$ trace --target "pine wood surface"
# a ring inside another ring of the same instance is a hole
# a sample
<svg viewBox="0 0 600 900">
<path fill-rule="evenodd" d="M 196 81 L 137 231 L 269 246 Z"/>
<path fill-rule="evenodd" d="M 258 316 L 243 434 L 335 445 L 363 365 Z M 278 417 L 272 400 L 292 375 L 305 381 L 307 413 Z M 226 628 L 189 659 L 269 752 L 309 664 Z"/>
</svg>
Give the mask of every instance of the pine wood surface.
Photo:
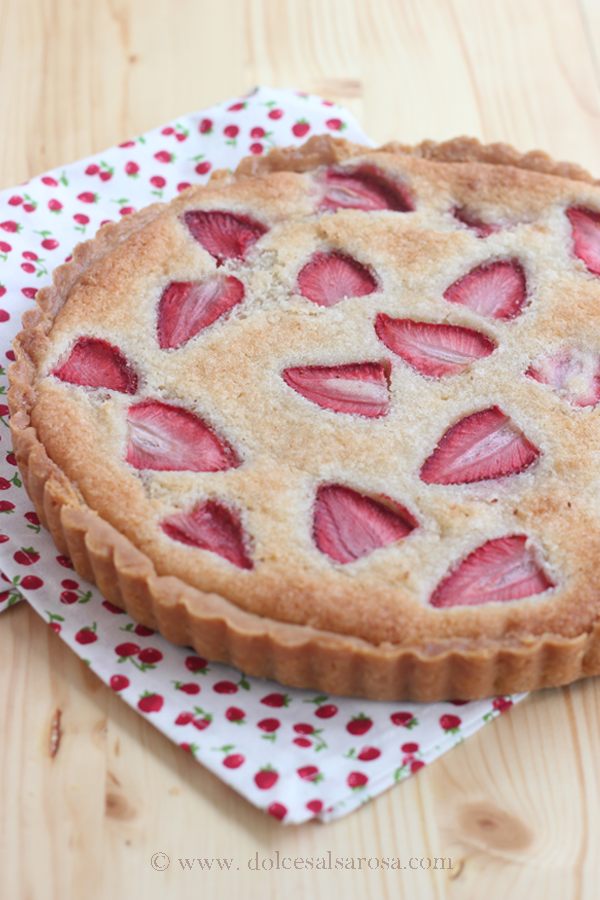
<svg viewBox="0 0 600 900">
<path fill-rule="evenodd" d="M 402 898 L 452 900 L 459 898 L 596 898 L 599 884 L 600 680 L 534 695 L 411 779 L 337 823 L 284 828 L 250 806 L 128 708 L 81 663 L 25 603 L 0 617 L 0 897 L 14 900 L 103 900 L 107 898 L 262 898 L 289 897 Z M 349 106 L 375 141 L 442 139 L 465 133 L 487 141 L 507 141 L 521 150 L 543 148 L 556 158 L 577 161 L 600 177 L 600 5 L 595 0 L 55 0 L 0 0 L 0 189 L 18 183 L 46 169 L 86 156 L 177 116 L 242 93 L 256 83 L 309 90 Z M 286 856 L 401 857 L 452 857 L 453 871 L 251 872 L 246 863 L 255 853 L 272 857 L 276 850 Z M 175 861 L 181 857 L 234 858 L 233 871 L 183 872 Z M 57 707 L 62 710 L 63 737 L 56 757 L 49 755 L 50 726 Z M 174 860 L 166 872 L 153 871 L 149 857 L 160 850 Z"/>
</svg>

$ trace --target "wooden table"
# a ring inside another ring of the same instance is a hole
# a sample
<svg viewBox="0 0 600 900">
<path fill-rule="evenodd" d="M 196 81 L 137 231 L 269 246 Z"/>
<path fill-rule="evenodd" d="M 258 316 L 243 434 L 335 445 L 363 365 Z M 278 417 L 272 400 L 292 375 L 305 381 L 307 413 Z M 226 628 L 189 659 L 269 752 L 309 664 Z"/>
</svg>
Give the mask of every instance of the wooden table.
<svg viewBox="0 0 600 900">
<path fill-rule="evenodd" d="M 83 665 L 25 603 L 0 618 L 0 798 L 0 896 L 9 900 L 95 900 L 99 898 L 249 898 L 294 897 L 433 898 L 596 898 L 599 890 L 600 683 L 596 678 L 568 689 L 540 692 L 409 780 L 338 823 L 284 828 L 249 805 L 130 710 Z M 489 141 L 505 140 L 521 150 L 541 147 L 557 158 L 578 161 L 600 177 L 600 4 L 593 0 L 71 0 L 0 0 L 0 188 L 21 182 L 46 169 L 86 156 L 177 116 L 247 91 L 252 85 L 293 86 L 348 105 L 375 141 L 443 139 L 464 133 Z M 255 855 L 272 858 L 276 850 L 287 856 L 399 857 L 407 867 L 410 859 L 452 857 L 452 870 L 353 871 L 251 871 L 246 863 Z M 231 871 L 182 871 L 177 859 L 233 858 Z M 49 757 L 49 730 L 57 706 L 63 711 L 64 735 L 56 758 Z M 165 872 L 154 871 L 150 861 L 155 852 L 167 853 L 173 862 Z"/>
</svg>

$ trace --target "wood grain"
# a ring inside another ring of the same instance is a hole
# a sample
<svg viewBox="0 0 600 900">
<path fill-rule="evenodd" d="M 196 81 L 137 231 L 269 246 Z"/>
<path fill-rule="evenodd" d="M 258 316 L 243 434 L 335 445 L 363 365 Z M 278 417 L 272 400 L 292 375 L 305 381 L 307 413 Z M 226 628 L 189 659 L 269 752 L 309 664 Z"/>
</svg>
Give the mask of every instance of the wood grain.
<svg viewBox="0 0 600 900">
<path fill-rule="evenodd" d="M 306 897 L 386 898 L 503 900 L 507 897 L 596 898 L 599 877 L 600 687 L 597 678 L 564 690 L 539 692 L 413 778 L 346 818 L 327 826 L 281 827 L 245 802 L 168 741 L 106 689 L 24 603 L 0 617 L 0 800 L 0 897 L 33 900 L 190 897 L 249 898 Z M 573 159 L 600 176 L 600 8 L 595 0 L 222 0 L 77 0 L 0 0 L 0 188 L 102 149 L 171 118 L 245 92 L 256 83 L 313 91 L 348 105 L 376 141 L 443 139 L 467 132 L 487 141 L 504 140 L 524 150 L 539 146 L 558 158 Z M 292 857 L 349 857 L 452 858 L 453 870 L 253 872 L 247 866 L 252 856 L 272 857 L 276 851 Z M 233 858 L 232 871 L 183 871 L 177 859 Z M 57 709 L 61 711 L 62 736 L 56 756 L 50 756 L 50 733 Z M 165 873 L 152 870 L 149 857 L 160 850 L 173 860 Z"/>
</svg>

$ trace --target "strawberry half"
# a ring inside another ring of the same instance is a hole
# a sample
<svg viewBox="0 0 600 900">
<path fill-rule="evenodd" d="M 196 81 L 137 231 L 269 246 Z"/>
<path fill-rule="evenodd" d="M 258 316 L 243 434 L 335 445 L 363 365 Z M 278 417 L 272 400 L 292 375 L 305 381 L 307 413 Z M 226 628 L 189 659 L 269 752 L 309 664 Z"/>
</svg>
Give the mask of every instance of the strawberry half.
<svg viewBox="0 0 600 900">
<path fill-rule="evenodd" d="M 588 209 L 576 208 L 568 208 L 567 215 L 571 223 L 575 254 L 584 262 L 590 272 L 596 275 L 600 275 L 600 213 Z"/>
<path fill-rule="evenodd" d="M 179 348 L 205 328 L 210 325 L 244 299 L 244 285 L 234 276 L 225 277 L 217 275 L 200 283 L 190 282 L 171 282 L 163 293 L 159 303 L 158 314 L 158 341 L 162 349 Z"/>
<path fill-rule="evenodd" d="M 223 439 L 217 436 L 202 420 L 186 410 L 155 401 L 147 401 L 131 407 L 128 412 L 129 434 L 126 461 L 137 469 L 146 469 L 158 471 L 183 471 L 210 472 L 221 471 L 240 466 L 241 462 L 232 447 Z"/>
<path fill-rule="evenodd" d="M 235 259 L 244 260 L 248 251 L 268 230 L 264 225 L 247 216 L 221 211 L 191 211 L 184 214 L 185 221 L 193 236 L 217 261 L 218 266 L 222 265 L 227 259 Z"/>
<path fill-rule="evenodd" d="M 371 553 L 375 550 L 403 539 L 416 527 L 416 523 L 408 511 L 395 504 L 393 509 L 383 503 L 341 485 L 333 485 L 319 487 L 314 512 L 314 539 L 318 549 L 340 564 L 349 563 Z"/>
<path fill-rule="evenodd" d="M 307 399 L 322 407 L 338 412 L 355 414 L 373 418 L 387 415 L 389 410 L 389 392 L 385 369 L 381 363 L 366 362 L 329 367 L 320 366 L 289 368 L 280 373 L 286 384 Z"/>
<path fill-rule="evenodd" d="M 195 547 L 213 552 L 223 557 L 239 568 L 252 569 L 254 564 L 246 552 L 244 535 L 239 514 L 214 500 L 210 500 L 196 506 L 189 512 L 176 514 L 161 522 L 161 529 L 173 540 Z"/>
<path fill-rule="evenodd" d="M 501 230 L 501 226 L 484 222 L 484 221 L 464 207 L 458 207 L 452 210 L 453 217 L 470 229 L 473 230 L 478 238 L 485 238 L 491 234 Z"/>
<path fill-rule="evenodd" d="M 434 452 L 426 461 L 421 470 L 420 478 L 427 483 L 444 484 L 465 484 L 482 480 L 493 479 L 522 472 L 536 460 L 540 452 L 499 408 L 495 406 L 463 418 L 445 433 Z"/>
<path fill-rule="evenodd" d="M 98 388 L 104 388 L 134 395 L 137 389 L 138 376 L 118 348 L 111 345 L 106 340 L 84 337 L 79 337 L 66 362 L 51 373 L 62 381 L 77 385 Z"/>
<path fill-rule="evenodd" d="M 534 550 L 526 546 L 527 538 L 522 535 L 513 535 L 488 541 L 475 550 L 452 572 L 440 583 L 430 600 L 431 605 L 438 608 L 462 605 L 478 605 L 491 602 L 505 602 L 535 595 L 543 592 L 554 585 L 537 561 Z"/>
<path fill-rule="evenodd" d="M 419 322 L 408 319 L 394 319 L 385 314 L 378 314 L 375 324 L 375 330 L 380 340 L 392 351 L 401 357 L 423 375 L 438 377 L 455 374 L 466 368 L 473 359 L 487 357 L 496 349 L 496 345 L 486 336 L 475 330 L 457 326 Z"/>
<path fill-rule="evenodd" d="M 330 169 L 325 174 L 326 186 L 321 208 L 336 210 L 340 208 L 353 208 L 365 211 L 390 210 L 401 212 L 409 212 L 414 210 L 414 203 L 407 189 L 391 182 L 383 173 L 372 167 L 365 166 L 350 171 Z"/>
<path fill-rule="evenodd" d="M 330 307 L 347 298 L 369 295 L 379 289 L 377 282 L 369 269 L 348 255 L 336 251 L 329 253 L 317 252 L 299 274 L 298 279 L 299 292 L 305 297 L 320 306 Z"/>
<path fill-rule="evenodd" d="M 447 301 L 463 305 L 477 313 L 494 319 L 509 320 L 514 318 L 521 312 L 526 300 L 526 281 L 522 266 L 515 260 L 499 261 L 479 266 L 449 287 L 443 295 Z"/>
<path fill-rule="evenodd" d="M 600 400 L 600 361 L 597 355 L 565 348 L 533 363 L 525 374 L 540 383 L 551 385 L 570 404 L 577 407 L 595 406 Z"/>
</svg>

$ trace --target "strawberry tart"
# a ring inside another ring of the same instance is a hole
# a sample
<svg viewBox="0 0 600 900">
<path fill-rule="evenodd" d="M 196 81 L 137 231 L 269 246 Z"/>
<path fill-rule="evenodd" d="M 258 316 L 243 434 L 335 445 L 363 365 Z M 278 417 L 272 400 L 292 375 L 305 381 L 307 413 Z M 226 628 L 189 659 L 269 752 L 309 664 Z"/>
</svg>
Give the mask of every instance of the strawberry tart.
<svg viewBox="0 0 600 900">
<path fill-rule="evenodd" d="M 14 448 L 27 490 L 61 553 L 112 602 L 178 644 L 191 645 L 204 656 L 289 685 L 382 699 L 467 699 L 555 685 L 600 672 L 600 197 L 600 187 L 579 167 L 466 139 L 409 148 L 395 143 L 376 150 L 318 136 L 299 149 L 280 149 L 242 161 L 236 173 L 216 172 L 208 186 L 190 187 L 168 205 L 157 204 L 104 228 L 55 273 L 53 286 L 41 290 L 16 342 L 9 397 Z"/>
</svg>

